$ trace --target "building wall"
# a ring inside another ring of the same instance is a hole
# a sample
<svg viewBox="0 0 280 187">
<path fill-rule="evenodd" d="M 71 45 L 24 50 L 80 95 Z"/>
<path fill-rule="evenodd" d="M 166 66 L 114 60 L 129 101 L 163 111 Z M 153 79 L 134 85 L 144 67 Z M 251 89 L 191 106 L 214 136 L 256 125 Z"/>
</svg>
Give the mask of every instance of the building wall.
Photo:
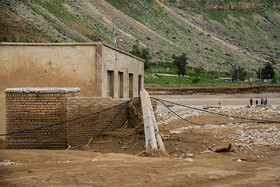
<svg viewBox="0 0 280 187">
<path fill-rule="evenodd" d="M 144 62 L 140 59 L 134 56 L 101 43 L 58 44 L 33 44 L 11 43 L 2 43 L 0 46 L 0 127 L 0 133 L 5 133 L 5 129 L 6 125 L 5 118 L 6 113 L 5 108 L 5 101 L 4 90 L 7 88 L 30 87 L 80 87 L 81 91 L 81 96 L 88 97 L 96 96 L 107 97 L 107 70 L 114 71 L 113 98 L 118 98 L 118 72 L 123 72 L 123 98 L 128 98 L 129 94 L 128 77 L 129 73 L 133 74 L 133 97 L 139 97 L 138 90 L 139 75 L 141 75 L 141 85 L 143 88 Z"/>
<path fill-rule="evenodd" d="M 56 44 L 11 44 L 7 43 L 5 44 L 0 44 L 0 121 L 0 133 L 5 133 L 5 129 L 6 125 L 5 120 L 5 98 L 4 91 L 6 88 L 29 87 L 81 87 L 81 95 L 86 96 L 95 96 L 96 92 L 96 45 Z"/>
<path fill-rule="evenodd" d="M 58 123 L 66 120 L 66 109 L 67 97 L 70 94 L 64 93 L 26 93 L 17 92 L 13 93 L 6 93 L 7 119 L 7 133 L 21 131 Z M 28 131 L 10 135 L 7 136 L 6 141 L 7 148 L 34 149 L 66 149 L 66 124 L 62 124 L 33 131 Z M 75 95 L 75 93 L 70 93 L 71 96 Z"/>
<path fill-rule="evenodd" d="M 118 98 L 118 83 L 117 85 L 118 77 L 118 72 L 123 72 L 123 98 L 129 98 L 129 74 L 133 74 L 133 97 L 139 97 L 138 86 L 139 79 L 139 75 L 141 75 L 141 88 L 143 88 L 144 80 L 144 63 L 142 60 L 131 55 L 111 48 L 111 47 L 105 45 L 102 48 L 102 62 L 98 68 L 97 75 L 97 86 L 102 88 L 97 95 L 99 96 L 106 97 L 107 95 L 107 71 L 114 71 L 114 98 Z"/>
<path fill-rule="evenodd" d="M 104 129 L 113 119 L 121 109 L 124 106 L 118 106 L 107 111 L 101 113 L 88 116 L 84 118 L 67 123 L 67 144 L 74 147 L 89 141 L 90 139 L 94 137 Z M 73 119 L 89 114 L 102 111 L 102 110 L 128 101 L 127 99 L 114 99 L 107 97 L 74 97 L 72 98 L 68 98 L 67 103 L 67 120 Z M 117 128 L 121 128 L 126 122 L 128 118 L 128 109 L 126 104 L 123 109 L 116 118 L 106 131 L 113 130 Z"/>
</svg>

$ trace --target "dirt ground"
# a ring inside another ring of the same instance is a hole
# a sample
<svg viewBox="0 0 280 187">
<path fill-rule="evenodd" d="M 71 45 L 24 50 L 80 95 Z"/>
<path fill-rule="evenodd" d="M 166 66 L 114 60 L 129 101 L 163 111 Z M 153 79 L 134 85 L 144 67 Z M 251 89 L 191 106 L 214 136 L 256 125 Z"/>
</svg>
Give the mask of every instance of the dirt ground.
<svg viewBox="0 0 280 187">
<path fill-rule="evenodd" d="M 161 134 L 169 156 L 150 157 L 136 156 L 145 149 L 144 135 L 140 128 L 133 129 L 127 128 L 105 133 L 101 137 L 78 150 L 0 150 L 0 186 L 104 186 L 236 186 L 280 186 L 280 123 L 259 123 L 241 119 L 235 119 L 231 117 L 221 116 L 174 106 L 169 106 L 180 115 L 197 125 L 191 124 L 177 117 L 160 104 L 156 112 Z M 262 107 L 258 106 L 248 107 L 244 105 L 234 105 L 234 101 L 225 106 L 212 106 L 208 98 L 230 100 L 247 98 L 243 95 L 223 95 L 209 95 L 205 99 L 205 95 L 196 95 L 194 99 L 205 100 L 205 105 L 196 105 L 201 108 L 207 106 L 208 111 L 223 113 L 236 116 L 260 119 L 267 119 L 271 121 L 280 121 L 279 105 Z M 228 152 L 219 153 L 210 151 L 209 147 L 216 148 L 228 146 L 231 143 L 232 149 Z M 271 95 L 256 95 L 260 97 L 268 97 L 279 103 L 279 95 Z M 180 96 L 160 96 L 164 99 L 180 101 Z M 188 98 L 182 98 L 181 102 L 185 104 L 189 102 Z M 248 98 L 256 96 L 248 94 Z"/>
</svg>

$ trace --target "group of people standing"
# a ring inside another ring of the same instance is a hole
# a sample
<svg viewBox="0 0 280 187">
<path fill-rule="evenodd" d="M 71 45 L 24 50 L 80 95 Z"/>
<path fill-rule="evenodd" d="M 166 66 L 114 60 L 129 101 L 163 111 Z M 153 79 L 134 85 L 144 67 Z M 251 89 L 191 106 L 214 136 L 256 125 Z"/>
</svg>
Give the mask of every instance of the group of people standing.
<svg viewBox="0 0 280 187">
<path fill-rule="evenodd" d="M 268 101 L 267 102 L 267 98 L 263 99 L 264 98 L 261 98 L 260 103 L 262 105 L 267 105 Z M 251 97 L 250 102 L 251 107 L 253 104 L 253 100 Z M 259 103 L 258 99 L 257 98 L 255 102 L 257 106 Z"/>
</svg>

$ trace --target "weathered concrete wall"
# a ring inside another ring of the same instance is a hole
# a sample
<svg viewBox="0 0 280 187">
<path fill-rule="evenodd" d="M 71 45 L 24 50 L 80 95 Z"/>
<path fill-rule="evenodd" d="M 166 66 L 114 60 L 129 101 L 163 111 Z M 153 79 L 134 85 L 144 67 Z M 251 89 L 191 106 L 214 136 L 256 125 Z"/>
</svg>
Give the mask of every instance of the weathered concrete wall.
<svg viewBox="0 0 280 187">
<path fill-rule="evenodd" d="M 118 99 L 118 72 L 123 72 L 123 98 L 129 98 L 129 73 L 133 74 L 133 97 L 138 97 L 138 91 L 139 75 L 141 75 L 141 87 L 143 87 L 144 81 L 144 62 L 140 59 L 132 55 L 101 43 L 97 43 L 61 44 L 45 44 L 1 43 L 0 46 L 0 127 L 0 133 L 5 133 L 5 109 L 4 105 L 5 101 L 4 92 L 5 88 L 32 87 L 80 87 L 81 91 L 81 96 L 90 97 L 94 96 L 107 97 L 107 70 L 114 71 L 114 90 L 113 97 Z"/>
<path fill-rule="evenodd" d="M 95 96 L 95 91 L 96 77 L 95 79 L 96 69 L 95 58 L 96 46 L 61 45 L 57 44 L 49 45 L 19 45 L 0 45 L 0 80 L 1 78 L 0 90 L 3 94 L 4 89 L 8 87 L 10 88 L 25 87 L 72 87 L 79 86 L 81 89 L 81 94 L 85 96 Z"/>
<path fill-rule="evenodd" d="M 144 79 L 144 63 L 142 60 L 131 55 L 118 50 L 112 49 L 111 47 L 107 46 L 103 46 L 102 49 L 102 64 L 98 67 L 97 76 L 97 87 L 103 87 L 97 95 L 99 96 L 106 97 L 107 95 L 107 71 L 114 71 L 114 82 L 115 80 L 114 89 L 114 98 L 118 98 L 118 84 L 116 83 L 118 79 L 118 72 L 123 72 L 123 97 L 125 98 L 129 98 L 129 73 L 133 74 L 133 97 L 139 97 L 138 89 L 139 75 L 141 75 L 141 86 L 143 89 Z"/>
<path fill-rule="evenodd" d="M 70 96 L 72 97 L 78 94 L 79 90 L 78 88 L 72 89 L 41 89 L 6 89 L 7 123 L 7 133 L 22 131 L 37 128 L 62 122 L 66 120 L 66 111 L 67 97 Z M 7 148 L 30 149 L 66 149 L 66 123 L 58 125 L 44 128 L 32 131 L 27 131 L 15 134 L 7 135 L 6 142 Z"/>
<path fill-rule="evenodd" d="M 0 133 L 5 133 L 5 109 L 4 105 L 5 101 L 4 92 L 5 88 L 29 87 L 81 87 L 81 95 L 86 96 L 95 96 L 96 86 L 96 45 L 76 44 L 18 44 L 20 43 L 12 44 L 6 43 L 4 44 L 0 44 L 0 117 Z"/>
</svg>

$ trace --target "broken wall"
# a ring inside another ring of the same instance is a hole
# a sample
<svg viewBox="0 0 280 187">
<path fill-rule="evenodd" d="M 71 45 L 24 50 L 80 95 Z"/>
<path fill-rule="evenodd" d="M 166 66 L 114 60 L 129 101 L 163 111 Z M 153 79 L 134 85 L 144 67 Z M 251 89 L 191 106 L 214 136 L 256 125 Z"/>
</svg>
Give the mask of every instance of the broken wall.
<svg viewBox="0 0 280 187">
<path fill-rule="evenodd" d="M 128 121 L 128 108 L 126 104 L 124 104 L 105 111 L 98 114 L 94 114 L 81 119 L 70 122 L 67 123 L 67 144 L 74 147 L 89 141 L 104 130 L 109 124 L 113 120 L 112 124 L 105 130 L 108 131 L 123 127 Z M 67 103 L 67 120 L 73 119 L 89 114 L 102 111 L 104 109 L 120 104 L 124 103 L 128 101 L 128 99 L 114 99 L 107 97 L 75 97 L 71 98 L 68 98 Z M 114 118 L 117 114 L 119 115 L 114 119 Z"/>
</svg>

